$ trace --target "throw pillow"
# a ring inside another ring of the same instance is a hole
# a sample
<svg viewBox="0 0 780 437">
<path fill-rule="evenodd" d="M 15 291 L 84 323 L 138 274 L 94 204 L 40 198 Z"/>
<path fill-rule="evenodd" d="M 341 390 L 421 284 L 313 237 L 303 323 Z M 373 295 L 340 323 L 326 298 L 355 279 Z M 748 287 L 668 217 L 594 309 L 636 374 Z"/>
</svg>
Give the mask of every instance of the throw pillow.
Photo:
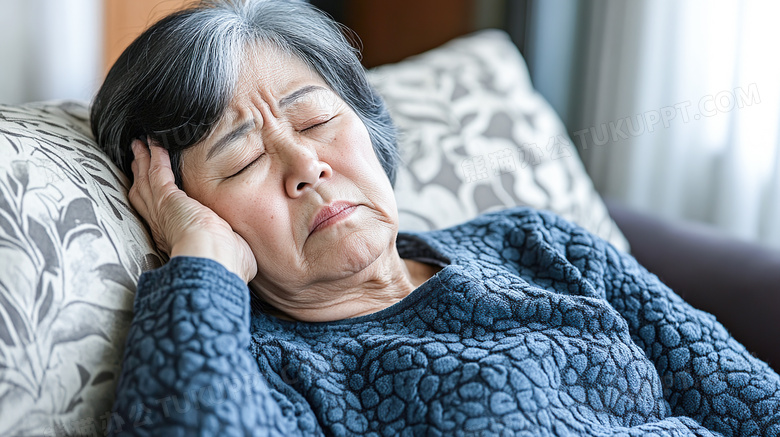
<svg viewBox="0 0 780 437">
<path fill-rule="evenodd" d="M 427 230 L 445 227 L 465 221 L 483 212 L 520 205 L 549 210 L 580 225 L 623 250 L 628 250 L 628 243 L 610 217 L 601 198 L 594 188 L 560 119 L 544 98 L 533 89 L 526 66 L 519 52 L 506 33 L 496 30 L 486 30 L 454 40 L 438 48 L 395 64 L 380 66 L 369 72 L 371 82 L 385 99 L 400 132 L 399 146 L 403 164 L 399 170 L 395 189 L 402 230 Z"/>
<path fill-rule="evenodd" d="M 102 435 L 110 415 L 127 331 L 131 319 L 136 280 L 142 271 L 160 265 L 160 259 L 143 225 L 127 201 L 128 180 L 97 147 L 90 132 L 86 104 L 62 101 L 58 104 L 0 105 L 0 222 L 0 436 L 52 435 Z"/>
</svg>

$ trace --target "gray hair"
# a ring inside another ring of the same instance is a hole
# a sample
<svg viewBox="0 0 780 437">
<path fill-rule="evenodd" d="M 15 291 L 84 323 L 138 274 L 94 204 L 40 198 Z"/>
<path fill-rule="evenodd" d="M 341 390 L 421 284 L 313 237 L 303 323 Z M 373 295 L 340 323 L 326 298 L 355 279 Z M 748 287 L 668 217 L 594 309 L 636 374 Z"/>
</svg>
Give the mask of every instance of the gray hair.
<svg viewBox="0 0 780 437">
<path fill-rule="evenodd" d="M 300 59 L 316 72 L 356 113 L 367 128 L 375 152 L 390 181 L 394 183 L 398 157 L 395 129 L 384 102 L 368 82 L 356 50 L 346 38 L 340 25 L 308 3 L 298 1 L 248 0 L 211 0 L 169 15 L 149 28 L 124 51 L 112 67 L 93 102 L 91 110 L 91 127 L 98 144 L 127 175 L 132 179 L 130 143 L 136 138 L 147 138 L 168 149 L 177 185 L 181 186 L 181 152 L 205 138 L 223 115 L 233 96 L 241 66 L 251 46 L 262 43 L 269 44 Z"/>
</svg>

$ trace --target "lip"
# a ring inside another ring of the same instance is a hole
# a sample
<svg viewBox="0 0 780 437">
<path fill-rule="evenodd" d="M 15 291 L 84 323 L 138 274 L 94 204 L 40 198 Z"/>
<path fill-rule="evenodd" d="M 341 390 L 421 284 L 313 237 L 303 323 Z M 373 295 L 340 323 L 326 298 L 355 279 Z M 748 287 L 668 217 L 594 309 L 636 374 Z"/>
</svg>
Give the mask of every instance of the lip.
<svg viewBox="0 0 780 437">
<path fill-rule="evenodd" d="M 347 218 L 349 216 L 355 211 L 357 205 L 344 201 L 339 201 L 322 207 L 316 215 L 310 226 L 309 234 L 316 232 Z"/>
</svg>

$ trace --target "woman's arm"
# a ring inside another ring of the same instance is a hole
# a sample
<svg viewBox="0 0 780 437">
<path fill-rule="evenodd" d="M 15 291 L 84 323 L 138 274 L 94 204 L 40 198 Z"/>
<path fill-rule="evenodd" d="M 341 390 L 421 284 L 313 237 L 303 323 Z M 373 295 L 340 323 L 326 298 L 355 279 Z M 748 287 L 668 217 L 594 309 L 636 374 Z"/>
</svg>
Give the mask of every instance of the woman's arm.
<svg viewBox="0 0 780 437">
<path fill-rule="evenodd" d="M 118 386 L 110 434 L 133 435 L 199 435 L 204 431 L 212 435 L 293 435 L 298 431 L 295 422 L 284 417 L 247 349 L 249 342 L 249 293 L 244 281 L 212 260 L 190 257 L 175 257 L 159 269 L 143 274 L 139 282 L 134 307 L 134 318 L 128 335 L 122 371 Z"/>
<path fill-rule="evenodd" d="M 550 266 L 556 265 L 555 256 L 563 258 L 556 268 L 560 277 L 580 278 L 589 285 L 584 288 L 595 297 L 604 298 L 625 320 L 632 339 L 654 365 L 663 386 L 663 396 L 671 408 L 671 414 L 680 418 L 688 417 L 707 428 L 725 435 L 749 435 L 780 436 L 780 377 L 765 363 L 755 358 L 711 315 L 693 308 L 642 266 L 631 256 L 616 249 L 598 237 L 559 217 L 546 212 L 530 213 L 521 210 L 517 214 L 517 229 L 524 232 L 510 234 L 510 242 L 517 240 L 515 246 L 545 247 L 546 261 Z M 599 320 L 590 321 L 598 326 Z"/>
<path fill-rule="evenodd" d="M 628 255 L 619 251 L 593 236 L 598 241 L 594 244 L 604 263 L 603 281 L 606 300 L 627 320 L 631 336 L 654 364 L 664 385 L 664 395 L 674 415 L 691 417 L 708 428 L 726 435 L 780 435 L 780 377 L 765 363 L 755 358 L 711 315 L 693 308 Z"/>
<path fill-rule="evenodd" d="M 136 139 L 132 146 L 135 158 L 132 164 L 134 179 L 129 195 L 132 204 L 149 225 L 158 248 L 171 256 L 171 260 L 161 268 L 143 274 L 139 280 L 134 306 L 134 317 L 129 333 L 110 429 L 114 433 L 137 435 L 194 435 L 203 432 L 213 435 L 292 435 L 297 429 L 295 422 L 284 418 L 249 352 L 249 291 L 246 284 L 256 273 L 256 262 L 249 246 L 226 222 L 209 209 L 190 197 L 175 185 L 167 151 L 155 145 L 148 147 Z"/>
</svg>

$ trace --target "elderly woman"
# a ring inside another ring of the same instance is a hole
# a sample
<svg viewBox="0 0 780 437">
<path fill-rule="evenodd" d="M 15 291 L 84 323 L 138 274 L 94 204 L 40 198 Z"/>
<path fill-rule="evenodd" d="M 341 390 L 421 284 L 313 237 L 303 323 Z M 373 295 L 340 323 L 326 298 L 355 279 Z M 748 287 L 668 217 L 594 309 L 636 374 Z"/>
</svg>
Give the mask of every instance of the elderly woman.
<svg viewBox="0 0 780 437">
<path fill-rule="evenodd" d="M 428 233 L 399 233 L 392 185 L 397 159 L 393 126 L 381 100 L 368 84 L 358 59 L 337 25 L 305 3 L 259 1 L 204 4 L 166 17 L 139 37 L 114 64 L 92 108 L 93 131 L 101 145 L 133 179 L 129 199 L 150 227 L 159 248 L 171 256 L 166 265 L 141 275 L 111 426 L 112 432 L 167 435 L 394 435 L 580 435 L 780 435 L 780 377 L 754 358 L 711 316 L 691 308 L 633 260 L 587 232 L 552 215 L 522 208 L 488 215 L 454 228 Z"/>
</svg>

